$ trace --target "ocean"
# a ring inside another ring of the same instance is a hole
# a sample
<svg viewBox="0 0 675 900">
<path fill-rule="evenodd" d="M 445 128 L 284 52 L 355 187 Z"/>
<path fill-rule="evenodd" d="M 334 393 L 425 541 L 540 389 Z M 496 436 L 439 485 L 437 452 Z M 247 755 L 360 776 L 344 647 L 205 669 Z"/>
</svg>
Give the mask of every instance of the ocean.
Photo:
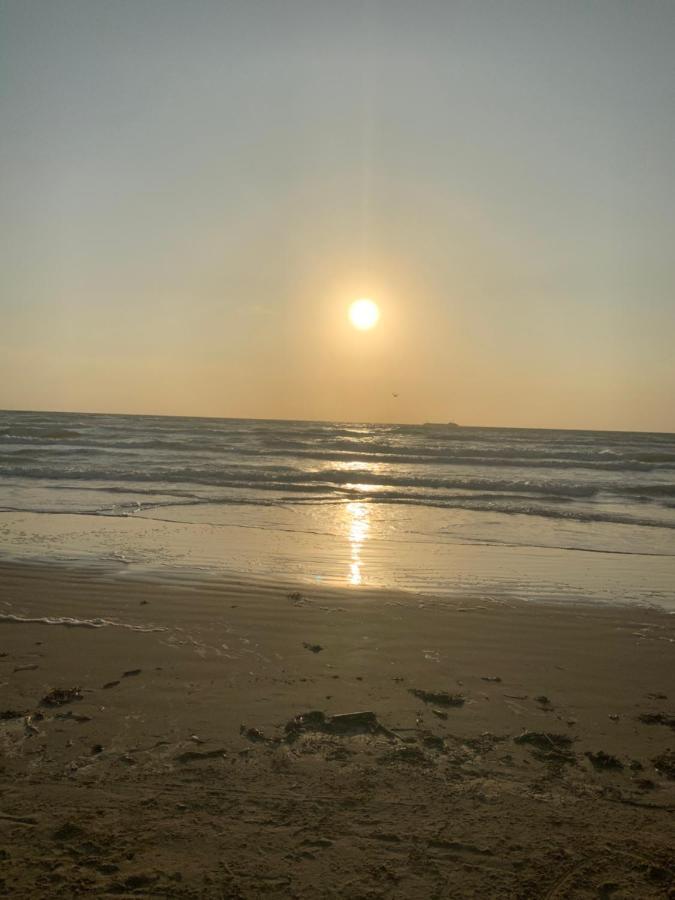
<svg viewBox="0 0 675 900">
<path fill-rule="evenodd" d="M 121 572 L 196 573 L 337 586 L 394 588 L 429 595 L 518 597 L 526 600 L 634 603 L 675 608 L 675 435 L 666 434 L 382 424 L 274 421 L 32 412 L 0 412 L 0 559 L 105 565 Z"/>
</svg>

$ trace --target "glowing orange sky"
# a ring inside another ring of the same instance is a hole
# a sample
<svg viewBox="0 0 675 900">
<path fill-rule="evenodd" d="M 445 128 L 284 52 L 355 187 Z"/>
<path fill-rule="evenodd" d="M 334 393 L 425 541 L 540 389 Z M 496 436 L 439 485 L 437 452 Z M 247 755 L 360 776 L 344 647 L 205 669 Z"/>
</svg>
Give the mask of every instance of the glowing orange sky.
<svg viewBox="0 0 675 900">
<path fill-rule="evenodd" d="M 0 107 L 6 132 L 0 155 L 4 186 L 0 198 L 0 407 L 259 417 L 386 421 L 454 420 L 468 424 L 675 430 L 674 289 L 675 178 L 672 173 L 675 6 L 669 4 L 563 3 L 312 2 L 91 4 L 77 0 L 5 5 L 0 14 Z M 351 300 L 372 296 L 383 312 L 377 329 L 358 334 L 345 318 Z"/>
</svg>

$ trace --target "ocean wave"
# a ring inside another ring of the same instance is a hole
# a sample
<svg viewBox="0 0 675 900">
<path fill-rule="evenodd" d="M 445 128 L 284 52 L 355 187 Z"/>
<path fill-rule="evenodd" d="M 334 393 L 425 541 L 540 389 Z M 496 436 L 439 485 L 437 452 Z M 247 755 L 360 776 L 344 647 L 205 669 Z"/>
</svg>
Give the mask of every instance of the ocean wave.
<svg viewBox="0 0 675 900">
<path fill-rule="evenodd" d="M 675 435 L 662 435 L 482 428 L 432 429 L 417 425 L 369 425 L 361 423 L 286 422 L 34 413 L 0 413 L 0 475 L 4 508 L 50 506 L 58 512 L 94 509 L 99 514 L 133 514 L 139 509 L 210 502 L 266 504 L 339 502 L 357 497 L 372 502 L 491 509 L 507 512 L 602 521 L 608 516 L 653 524 L 657 515 L 675 522 Z M 72 492 L 42 504 L 41 490 Z M 100 502 L 87 494 L 97 491 Z"/>
<path fill-rule="evenodd" d="M 422 505 L 438 508 L 455 508 L 479 511 L 487 511 L 512 516 L 538 517 L 586 523 L 603 523 L 658 528 L 675 529 L 675 521 L 635 516 L 625 513 L 560 508 L 541 505 L 493 502 L 486 504 L 471 498 L 447 501 L 443 498 L 424 497 L 419 499 L 409 495 L 392 498 L 385 496 L 377 499 L 378 503 L 393 502 L 403 504 Z"/>
<path fill-rule="evenodd" d="M 487 467 L 567 469 L 587 469 L 604 471 L 637 471 L 648 472 L 658 469 L 675 469 L 675 455 L 671 460 L 654 463 L 633 459 L 613 460 L 585 458 L 580 456 L 562 459 L 553 457 L 548 458 L 529 456 L 520 457 L 512 455 L 485 455 L 480 453 L 451 456 L 439 454 L 401 453 L 391 452 L 311 449 L 279 450 L 268 451 L 269 456 L 340 462 L 367 462 L 389 464 L 427 465 L 431 462 L 440 465 L 453 465 Z"/>
<path fill-rule="evenodd" d="M 29 479 L 66 479 L 78 481 L 152 482 L 166 484 L 186 484 L 216 487 L 232 487 L 262 489 L 310 490 L 318 488 L 337 488 L 349 485 L 366 485 L 372 488 L 402 487 L 413 488 L 480 490 L 538 493 L 549 495 L 580 497 L 594 497 L 603 486 L 570 482 L 557 482 L 507 479 L 419 476 L 402 474 L 376 473 L 366 469 L 327 469 L 308 471 L 285 468 L 262 467 L 254 469 L 243 466 L 230 472 L 194 468 L 159 468 L 153 472 L 128 469 L 111 472 L 92 469 L 72 469 L 40 467 L 16 467 L 5 472 L 5 476 Z"/>
<path fill-rule="evenodd" d="M 675 483 L 659 483 L 628 485 L 609 482 L 584 483 L 561 480 L 539 481 L 531 479 L 516 479 L 477 477 L 444 477 L 403 474 L 376 473 L 366 469 L 304 471 L 263 467 L 252 469 L 244 467 L 230 471 L 181 468 L 146 472 L 133 469 L 112 471 L 39 467 L 15 467 L 4 471 L 5 477 L 32 480 L 87 482 L 117 483 L 101 490 L 134 491 L 133 484 L 156 483 L 158 493 L 170 493 L 172 486 L 184 484 L 205 487 L 231 487 L 257 489 L 298 489 L 302 490 L 339 488 L 350 485 L 362 485 L 374 490 L 392 487 L 437 489 L 459 489 L 471 491 L 524 492 L 526 493 L 581 498 L 592 498 L 603 492 L 651 498 L 675 496 Z"/>
<path fill-rule="evenodd" d="M 391 453 L 413 458 L 449 458 L 465 457 L 470 453 L 483 458 L 510 459 L 549 459 L 557 461 L 594 460 L 599 462 L 624 461 L 666 461 L 675 462 L 675 452 L 668 453 L 648 451 L 644 452 L 638 448 L 629 448 L 631 453 L 588 447 L 565 448 L 557 445 L 525 447 L 518 445 L 501 444 L 493 447 L 475 440 L 461 442 L 474 446 L 463 447 L 428 441 L 403 445 L 397 441 L 380 441 L 371 439 L 347 440 L 334 438 L 321 442 L 321 448 L 325 451 L 363 452 L 386 455 Z M 284 438 L 264 439 L 263 446 L 273 449 L 295 451 L 313 448 L 314 440 L 290 440 Z"/>
<path fill-rule="evenodd" d="M 80 432 L 70 429 L 58 429 L 52 428 L 46 429 L 42 429 L 38 427 L 14 427 L 12 428 L 0 429 L 0 439 L 45 440 L 64 440 L 82 436 Z"/>
<path fill-rule="evenodd" d="M 513 516 L 537 517 L 579 523 L 603 523 L 675 530 L 675 519 L 644 516 L 632 512 L 603 508 L 581 507 L 571 498 L 549 496 L 545 497 L 520 494 L 448 494 L 406 490 L 372 491 L 347 487 L 338 494 L 304 491 L 293 497 L 293 504 L 308 505 L 340 504 L 356 500 L 376 506 L 392 504 L 450 510 L 457 509 Z M 180 509 L 240 506 L 281 507 L 288 505 L 285 493 L 269 491 L 270 496 L 234 493 L 216 498 L 197 497 L 141 503 L 131 502 L 109 505 L 84 505 L 59 509 L 37 504 L 9 507 L 0 507 L 0 511 L 56 515 L 86 515 L 127 518 L 142 514 L 144 519 L 163 521 L 177 521 L 169 515 L 172 509 Z M 199 515 L 199 523 L 209 522 L 208 516 Z M 182 517 L 179 521 L 191 521 Z"/>
<path fill-rule="evenodd" d="M 570 470 L 579 469 L 616 473 L 631 472 L 675 471 L 675 456 L 647 462 L 639 459 L 620 459 L 594 458 L 578 456 L 567 458 L 486 454 L 481 452 L 460 455 L 424 454 L 413 452 L 389 452 L 365 450 L 324 449 L 314 448 L 267 450 L 264 455 L 271 459 L 292 459 L 333 463 L 358 462 L 369 464 L 423 466 L 432 464 L 447 467 L 455 466 L 485 468 Z M 186 443 L 157 440 L 143 441 L 116 441 L 98 445 L 58 444 L 49 448 L 48 457 L 111 457 L 111 465 L 117 459 L 127 457 L 129 461 L 148 450 L 165 455 L 155 457 L 155 463 L 165 459 L 179 459 L 184 456 L 219 464 L 224 458 L 250 460 L 256 455 L 250 451 L 245 454 L 239 446 L 224 446 L 217 448 L 196 447 Z M 45 456 L 45 450 L 38 444 L 23 446 L 17 443 L 16 449 L 5 446 L 0 449 L 0 466 L 18 460 L 32 460 L 39 463 Z"/>
<path fill-rule="evenodd" d="M 289 440 L 287 434 L 277 438 L 230 434 L 208 437 L 197 432 L 179 436 L 172 433 L 158 435 L 88 434 L 73 430 L 24 429 L 0 431 L 6 454 L 13 445 L 18 445 L 14 453 L 27 452 L 41 453 L 40 442 L 42 438 L 47 442 L 44 454 L 76 452 L 80 456 L 109 454 L 114 458 L 120 455 L 152 451 L 179 459 L 183 457 L 218 460 L 224 457 L 258 458 L 265 457 L 343 462 L 356 461 L 385 464 L 537 468 L 555 469 L 580 468 L 593 470 L 627 471 L 675 470 L 675 451 L 671 452 L 628 446 L 620 452 L 606 448 L 577 447 L 570 449 L 556 445 L 528 447 L 513 445 L 487 446 L 486 442 L 466 441 L 460 446 L 417 441 L 408 445 L 403 445 L 400 439 L 387 441 L 359 438 L 312 437 L 306 433 L 301 440 Z M 22 447 L 28 441 L 28 448 Z"/>
<path fill-rule="evenodd" d="M 662 481 L 631 484 L 614 480 L 572 480 L 561 477 L 548 479 L 519 477 L 494 477 L 473 474 L 417 474 L 413 472 L 375 471 L 368 469 L 315 469 L 310 471 L 288 467 L 260 466 L 254 469 L 244 464 L 229 467 L 157 467 L 143 471 L 120 466 L 112 471 L 86 465 L 4 465 L 0 461 L 0 471 L 7 485 L 41 482 L 54 489 L 93 490 L 123 493 L 139 493 L 169 496 L 190 496 L 215 490 L 272 491 L 294 494 L 300 493 L 337 494 L 351 489 L 374 496 L 398 490 L 403 494 L 421 490 L 438 493 L 453 491 L 533 496 L 562 500 L 593 500 L 602 495 L 619 501 L 623 498 L 636 502 L 666 502 L 675 496 L 675 483 Z"/>
</svg>

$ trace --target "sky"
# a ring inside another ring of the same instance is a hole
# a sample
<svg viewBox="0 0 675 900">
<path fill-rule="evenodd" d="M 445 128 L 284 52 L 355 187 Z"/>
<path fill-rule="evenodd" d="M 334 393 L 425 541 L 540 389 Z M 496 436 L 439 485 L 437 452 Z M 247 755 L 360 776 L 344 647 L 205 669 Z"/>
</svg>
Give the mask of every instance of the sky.
<svg viewBox="0 0 675 900">
<path fill-rule="evenodd" d="M 457 421 L 463 424 L 675 431 L 675 2 L 656 0 L 220 0 L 0 0 L 0 408 L 391 422 Z M 375 330 L 358 333 L 346 319 L 349 302 L 365 295 L 378 302 L 382 316 Z"/>
</svg>

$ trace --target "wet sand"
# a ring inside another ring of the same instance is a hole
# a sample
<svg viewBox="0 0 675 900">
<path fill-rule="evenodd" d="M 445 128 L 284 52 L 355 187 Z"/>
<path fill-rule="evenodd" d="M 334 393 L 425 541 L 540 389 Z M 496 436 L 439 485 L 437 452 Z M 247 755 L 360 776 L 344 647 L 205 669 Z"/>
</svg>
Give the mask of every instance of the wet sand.
<svg viewBox="0 0 675 900">
<path fill-rule="evenodd" d="M 637 609 L 539 606 L 489 599 L 464 603 L 373 591 L 312 590 L 220 582 L 155 584 L 56 568 L 2 565 L 0 574 L 0 894 L 17 898 L 92 896 L 241 898 L 666 897 L 674 887 L 671 860 L 675 798 L 675 618 L 664 613 Z"/>
</svg>

